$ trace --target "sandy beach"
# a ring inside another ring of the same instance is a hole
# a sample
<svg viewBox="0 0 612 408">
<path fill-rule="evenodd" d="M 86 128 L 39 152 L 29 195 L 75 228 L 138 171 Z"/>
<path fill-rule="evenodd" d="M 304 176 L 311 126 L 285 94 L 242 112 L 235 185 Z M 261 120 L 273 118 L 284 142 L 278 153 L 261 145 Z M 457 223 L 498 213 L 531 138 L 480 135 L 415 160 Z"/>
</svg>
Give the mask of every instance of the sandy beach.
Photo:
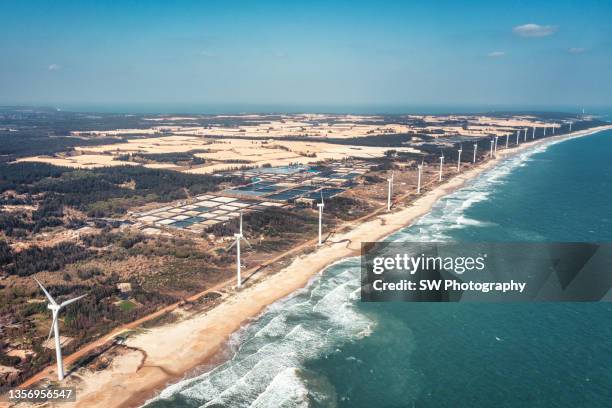
<svg viewBox="0 0 612 408">
<path fill-rule="evenodd" d="M 113 359 L 110 367 L 100 371 L 79 373 L 78 379 L 69 379 L 69 385 L 76 385 L 78 392 L 78 402 L 65 404 L 65 406 L 88 407 L 127 407 L 138 406 L 161 390 L 167 384 L 178 381 L 195 368 L 216 359 L 231 335 L 250 320 L 256 317 L 269 305 L 303 287 L 315 276 L 329 265 L 341 259 L 359 254 L 361 242 L 379 240 L 408 225 L 427 213 L 439 199 L 461 187 L 464 183 L 496 165 L 500 160 L 540 144 L 562 139 L 584 136 L 612 128 L 612 126 L 604 126 L 584 131 L 528 142 L 516 148 L 498 150 L 497 157 L 452 177 L 425 193 L 408 207 L 387 213 L 381 213 L 368 221 L 351 225 L 347 232 L 335 234 L 320 249 L 294 259 L 289 266 L 259 282 L 231 295 L 219 305 L 209 311 L 178 322 L 151 329 L 129 338 L 125 344 L 133 349 Z"/>
</svg>

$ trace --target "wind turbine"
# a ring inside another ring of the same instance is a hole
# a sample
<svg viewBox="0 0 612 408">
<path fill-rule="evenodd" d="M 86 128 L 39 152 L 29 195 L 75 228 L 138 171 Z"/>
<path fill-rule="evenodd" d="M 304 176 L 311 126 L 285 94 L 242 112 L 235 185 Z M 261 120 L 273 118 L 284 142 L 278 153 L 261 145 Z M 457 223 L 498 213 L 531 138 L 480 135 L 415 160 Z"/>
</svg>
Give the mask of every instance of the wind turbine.
<svg viewBox="0 0 612 408">
<path fill-rule="evenodd" d="M 498 141 L 498 136 L 495 136 L 494 150 L 495 156 L 496 156 Z"/>
<path fill-rule="evenodd" d="M 507 134 L 505 135 L 506 139 L 505 148 L 508 149 L 509 142 L 509 138 L 510 134 Z"/>
<path fill-rule="evenodd" d="M 532 139 L 535 139 L 535 129 L 536 131 L 535 125 L 532 129 Z"/>
<path fill-rule="evenodd" d="M 41 283 L 35 278 L 34 279 L 43 291 L 49 302 L 47 306 L 52 312 L 53 320 L 47 339 L 47 342 L 50 338 L 52 333 L 54 334 L 57 366 L 58 380 L 61 381 L 64 379 L 64 375 L 62 354 L 60 341 L 58 315 L 61 309 L 77 301 L 86 296 L 85 294 L 63 302 L 58 305 Z"/>
<path fill-rule="evenodd" d="M 546 135 L 547 126 L 544 126 L 543 132 L 543 136 L 547 136 Z"/>
<path fill-rule="evenodd" d="M 463 146 L 461 146 L 458 151 L 458 158 L 457 167 L 457 171 L 460 172 L 461 161 L 462 147 Z"/>
<path fill-rule="evenodd" d="M 570 120 L 569 125 L 569 132 L 571 132 L 572 126 L 573 121 L 572 123 Z"/>
<path fill-rule="evenodd" d="M 552 128 L 552 133 L 554 136 L 555 132 L 555 123 L 553 123 Z"/>
<path fill-rule="evenodd" d="M 321 246 L 322 244 L 322 219 L 324 204 L 323 195 L 321 190 L 321 202 L 317 204 L 319 214 L 318 223 L 318 245 Z"/>
<path fill-rule="evenodd" d="M 490 141 L 490 156 L 491 160 L 493 158 L 494 146 L 494 141 L 492 138 Z"/>
<path fill-rule="evenodd" d="M 239 232 L 234 234 L 235 240 L 227 249 L 231 249 L 235 244 L 236 248 L 237 258 L 236 262 L 237 272 L 237 288 L 240 288 L 242 286 L 241 271 L 241 240 L 244 240 L 247 244 L 247 245 L 251 246 L 244 236 L 243 233 L 242 210 L 240 213 Z"/>
<path fill-rule="evenodd" d="M 516 145 L 519 145 L 519 140 L 520 130 L 517 130 L 516 139 Z"/>
<path fill-rule="evenodd" d="M 393 186 L 394 174 L 392 171 L 390 179 L 389 177 L 388 180 L 388 192 L 387 207 L 387 211 L 390 211 L 391 209 L 391 201 Z"/>
<path fill-rule="evenodd" d="M 476 162 L 477 154 L 477 145 L 478 147 L 477 143 L 474 143 L 473 145 L 474 149 L 473 154 L 473 164 L 477 163 Z"/>
<path fill-rule="evenodd" d="M 524 128 L 524 140 L 526 143 L 527 139 L 527 134 L 528 128 Z"/>
<path fill-rule="evenodd" d="M 439 177 L 439 181 L 442 181 L 442 175 L 443 167 L 444 157 L 443 152 L 440 157 Z"/>
<path fill-rule="evenodd" d="M 423 162 L 419 165 L 418 166 L 418 175 L 417 190 L 417 194 L 420 194 L 421 192 L 421 182 L 422 174 Z"/>
</svg>

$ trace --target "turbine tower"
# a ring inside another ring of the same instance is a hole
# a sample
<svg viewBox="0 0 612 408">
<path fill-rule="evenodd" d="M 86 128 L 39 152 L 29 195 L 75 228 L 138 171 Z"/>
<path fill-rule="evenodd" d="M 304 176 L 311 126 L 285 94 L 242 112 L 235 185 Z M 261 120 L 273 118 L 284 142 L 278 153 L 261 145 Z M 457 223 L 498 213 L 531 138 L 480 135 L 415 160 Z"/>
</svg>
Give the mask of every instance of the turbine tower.
<svg viewBox="0 0 612 408">
<path fill-rule="evenodd" d="M 519 145 L 519 140 L 520 130 L 517 130 L 516 137 L 517 137 L 516 140 L 516 145 Z"/>
<path fill-rule="evenodd" d="M 317 204 L 319 217 L 318 218 L 318 245 L 321 246 L 322 244 L 322 219 L 324 204 L 323 195 L 321 190 L 321 202 Z"/>
<path fill-rule="evenodd" d="M 570 120 L 569 125 L 569 132 L 571 132 L 572 126 L 573 121 L 572 123 Z"/>
<path fill-rule="evenodd" d="M 526 143 L 527 139 L 527 134 L 528 128 L 524 128 L 524 140 Z"/>
<path fill-rule="evenodd" d="M 235 240 L 227 249 L 231 249 L 235 244 L 237 253 L 236 251 L 237 256 L 236 260 L 237 276 L 237 288 L 240 288 L 242 286 L 241 271 L 241 241 L 244 240 L 247 245 L 251 246 L 244 236 L 243 233 L 242 211 L 240 211 L 239 232 L 234 234 Z"/>
<path fill-rule="evenodd" d="M 461 161 L 462 147 L 460 147 L 458 151 L 458 158 L 457 167 L 457 171 L 460 172 Z"/>
<path fill-rule="evenodd" d="M 417 190 L 417 194 L 420 194 L 421 192 L 421 184 L 422 172 L 423 162 L 419 165 L 418 166 L 418 173 Z"/>
<path fill-rule="evenodd" d="M 439 177 L 439 179 L 440 183 L 442 180 L 442 175 L 443 167 L 444 157 L 443 152 L 440 157 Z"/>
<path fill-rule="evenodd" d="M 473 164 L 477 163 L 476 162 L 477 156 L 477 145 L 478 147 L 477 143 L 474 143 L 473 145 L 474 149 L 473 154 Z"/>
<path fill-rule="evenodd" d="M 498 136 L 495 136 L 494 150 L 495 156 L 496 156 L 498 141 Z"/>
<path fill-rule="evenodd" d="M 388 192 L 387 207 L 387 211 L 390 211 L 391 209 L 391 201 L 393 186 L 394 174 L 392 171 L 390 179 L 389 177 L 388 180 Z"/>
<path fill-rule="evenodd" d="M 555 123 L 553 123 L 552 128 L 552 133 L 554 136 L 555 132 Z"/>
<path fill-rule="evenodd" d="M 544 126 L 543 132 L 543 136 L 547 136 L 546 135 L 547 126 Z"/>
<path fill-rule="evenodd" d="M 532 129 L 532 139 L 535 139 L 535 129 L 536 131 L 535 125 Z"/>
<path fill-rule="evenodd" d="M 41 283 L 35 278 L 34 279 L 43 291 L 49 302 L 47 306 L 52 312 L 53 321 L 47 338 L 47 342 L 50 338 L 52 333 L 54 334 L 56 355 L 58 379 L 61 382 L 64 378 L 63 361 L 61 347 L 58 316 L 61 309 L 77 301 L 86 296 L 85 294 L 72 299 L 65 301 L 58 305 Z"/>
<path fill-rule="evenodd" d="M 505 135 L 506 139 L 505 148 L 508 149 L 509 142 L 509 138 L 510 134 L 507 134 Z"/>
<path fill-rule="evenodd" d="M 494 151 L 494 141 L 492 138 L 490 141 L 490 159 L 494 158 L 493 157 Z"/>
</svg>

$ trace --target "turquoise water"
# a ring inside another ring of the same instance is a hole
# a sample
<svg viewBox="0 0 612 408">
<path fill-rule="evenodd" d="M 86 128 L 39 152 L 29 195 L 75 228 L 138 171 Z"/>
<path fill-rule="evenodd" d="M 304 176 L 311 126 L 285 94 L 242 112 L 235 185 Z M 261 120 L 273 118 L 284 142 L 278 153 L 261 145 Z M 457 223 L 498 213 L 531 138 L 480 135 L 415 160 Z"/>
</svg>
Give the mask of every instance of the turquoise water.
<svg viewBox="0 0 612 408">
<path fill-rule="evenodd" d="M 605 303 L 579 304 L 433 304 L 399 303 L 367 304 L 359 302 L 359 260 L 349 259 L 330 266 L 306 288 L 277 303 L 232 338 L 229 361 L 211 370 L 169 387 L 150 405 L 158 407 L 195 406 L 235 407 L 579 407 L 612 407 L 612 305 Z M 612 241 L 612 165 L 612 131 L 556 144 L 508 160 L 462 189 L 438 202 L 431 213 L 410 227 L 388 238 L 394 240 L 419 241 Z"/>
</svg>

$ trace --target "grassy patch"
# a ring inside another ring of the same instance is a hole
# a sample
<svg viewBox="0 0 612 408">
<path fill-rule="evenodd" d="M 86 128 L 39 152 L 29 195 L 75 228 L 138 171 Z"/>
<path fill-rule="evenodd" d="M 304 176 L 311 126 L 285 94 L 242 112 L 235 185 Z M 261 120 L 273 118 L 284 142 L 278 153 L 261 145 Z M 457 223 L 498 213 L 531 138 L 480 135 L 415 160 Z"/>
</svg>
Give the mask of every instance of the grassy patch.
<svg viewBox="0 0 612 408">
<path fill-rule="evenodd" d="M 137 306 L 136 304 L 128 300 L 123 300 L 125 301 L 120 302 L 118 306 L 123 311 L 129 311 L 133 309 Z"/>
</svg>

